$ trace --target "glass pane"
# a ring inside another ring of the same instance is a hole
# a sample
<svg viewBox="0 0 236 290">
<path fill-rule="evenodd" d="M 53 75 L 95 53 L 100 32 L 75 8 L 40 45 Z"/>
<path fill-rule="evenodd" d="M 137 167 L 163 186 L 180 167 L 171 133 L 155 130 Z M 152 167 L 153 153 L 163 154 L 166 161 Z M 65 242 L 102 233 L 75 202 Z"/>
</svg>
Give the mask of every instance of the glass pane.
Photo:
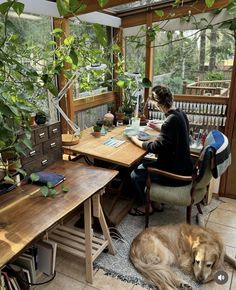
<svg viewBox="0 0 236 290">
<path fill-rule="evenodd" d="M 126 70 L 127 72 L 136 73 L 140 73 L 144 78 L 145 72 L 145 66 L 146 52 L 146 48 L 145 44 L 146 42 L 146 37 L 144 36 L 136 37 L 135 42 L 133 36 L 127 36 L 125 39 L 125 60 Z M 142 30 L 143 29 L 139 30 L 142 31 Z"/>
<path fill-rule="evenodd" d="M 180 94 L 184 93 L 196 95 L 220 95 L 227 96 L 229 93 L 229 82 L 231 78 L 232 68 L 234 56 L 234 38 L 230 31 L 223 29 L 210 29 L 201 32 L 194 30 L 185 31 L 165 32 L 158 33 L 155 41 L 154 60 L 154 70 L 153 85 L 161 83 L 168 85 L 174 94 Z M 217 89 L 207 89 L 207 87 L 220 87 Z M 200 87 L 194 89 L 196 86 Z"/>
<path fill-rule="evenodd" d="M 118 12 L 116 13 L 123 12 L 129 10 L 131 10 L 135 8 L 140 8 L 144 7 L 148 5 L 160 3 L 169 2 L 169 0 L 142 0 L 140 1 L 136 1 L 132 3 L 125 4 L 119 5 L 108 9 L 106 10 L 111 10 L 113 12 Z"/>
<path fill-rule="evenodd" d="M 76 99 L 82 98 L 87 96 L 96 95 L 108 91 L 107 81 L 111 80 L 111 75 L 104 73 L 105 69 L 96 69 L 102 64 L 111 65 L 111 51 L 110 47 L 111 31 L 110 29 L 104 26 L 96 24 L 91 24 L 83 22 L 79 22 L 75 20 L 70 21 L 70 33 L 78 38 L 78 44 L 84 49 L 78 50 L 78 62 L 81 68 L 81 72 L 77 82 L 73 85 L 73 98 Z M 103 45 L 100 45 L 102 41 Z"/>
<path fill-rule="evenodd" d="M 47 45 L 51 38 L 51 18 L 46 16 L 41 16 L 23 13 L 20 17 L 12 12 L 10 12 L 9 17 L 8 34 L 18 35 L 21 45 L 16 46 L 22 48 L 15 53 L 14 58 L 18 62 L 28 66 L 28 69 L 33 68 L 40 72 L 43 70 L 46 63 L 46 61 L 44 57 L 45 49 Z M 42 88 L 38 80 L 38 84 L 33 87 L 32 90 L 28 89 L 28 91 L 23 91 L 23 86 L 20 86 L 18 92 L 30 101 L 39 110 L 49 113 L 48 110 L 49 107 L 48 102 L 48 91 Z M 21 77 L 19 83 L 24 81 L 23 73 Z M 14 76 L 15 78 L 19 80 L 19 76 Z M 14 52 L 12 47 L 11 56 Z"/>
</svg>

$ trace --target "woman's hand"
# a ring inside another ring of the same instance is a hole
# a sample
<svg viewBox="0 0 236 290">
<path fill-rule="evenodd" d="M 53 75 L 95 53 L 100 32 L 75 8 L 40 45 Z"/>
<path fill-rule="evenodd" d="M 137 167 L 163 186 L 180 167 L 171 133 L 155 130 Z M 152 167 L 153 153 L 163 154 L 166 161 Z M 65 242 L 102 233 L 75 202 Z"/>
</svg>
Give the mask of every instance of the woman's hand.
<svg viewBox="0 0 236 290">
<path fill-rule="evenodd" d="M 130 139 L 133 143 L 141 148 L 142 148 L 143 141 L 141 141 L 136 137 L 138 136 L 131 136 Z"/>
<path fill-rule="evenodd" d="M 151 120 L 150 122 L 148 122 L 147 126 L 151 128 L 156 131 L 160 132 L 161 130 L 161 124 L 152 122 Z"/>
</svg>

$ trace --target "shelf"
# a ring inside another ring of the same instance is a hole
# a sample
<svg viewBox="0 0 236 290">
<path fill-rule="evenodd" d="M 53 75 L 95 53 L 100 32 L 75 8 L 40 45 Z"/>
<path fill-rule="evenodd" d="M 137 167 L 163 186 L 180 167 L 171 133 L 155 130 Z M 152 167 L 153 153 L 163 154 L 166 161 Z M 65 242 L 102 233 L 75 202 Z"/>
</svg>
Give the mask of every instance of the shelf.
<svg viewBox="0 0 236 290">
<path fill-rule="evenodd" d="M 78 257 L 83 258 L 85 259 L 86 255 L 85 252 L 86 250 L 85 235 L 84 233 L 74 229 L 64 226 L 58 226 L 49 234 L 49 238 L 54 241 L 57 242 L 58 248 L 62 249 L 64 251 L 74 255 Z M 108 241 L 101 238 L 95 237 L 93 235 L 92 240 L 92 261 L 94 261 L 99 255 L 108 245 Z"/>
</svg>

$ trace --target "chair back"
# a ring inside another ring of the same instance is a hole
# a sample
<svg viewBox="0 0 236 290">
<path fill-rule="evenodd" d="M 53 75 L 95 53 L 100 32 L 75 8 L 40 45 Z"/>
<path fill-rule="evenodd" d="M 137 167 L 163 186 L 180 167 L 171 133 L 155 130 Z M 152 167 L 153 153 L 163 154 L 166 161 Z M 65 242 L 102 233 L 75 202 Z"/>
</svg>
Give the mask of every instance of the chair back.
<svg viewBox="0 0 236 290">
<path fill-rule="evenodd" d="M 200 202 L 204 197 L 207 191 L 207 187 L 213 177 L 212 172 L 213 152 L 212 148 L 208 147 L 207 150 L 204 150 L 203 155 L 201 154 L 196 165 L 194 169 L 195 173 L 193 177 L 193 186 L 192 190 L 193 198 L 193 204 L 196 204 Z"/>
</svg>

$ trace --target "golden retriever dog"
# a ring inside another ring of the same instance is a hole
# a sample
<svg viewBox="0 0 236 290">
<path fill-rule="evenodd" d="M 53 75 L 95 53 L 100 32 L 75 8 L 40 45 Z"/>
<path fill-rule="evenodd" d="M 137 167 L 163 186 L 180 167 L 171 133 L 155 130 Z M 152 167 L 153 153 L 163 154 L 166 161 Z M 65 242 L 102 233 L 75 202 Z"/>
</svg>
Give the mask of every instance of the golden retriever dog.
<svg viewBox="0 0 236 290">
<path fill-rule="evenodd" d="M 236 261 L 226 255 L 223 243 L 218 234 L 209 229 L 194 225 L 180 224 L 174 225 L 166 225 L 158 227 L 147 228 L 136 237 L 131 244 L 130 253 L 130 259 L 137 270 L 146 278 L 162 290 L 181 289 L 191 289 L 191 287 L 177 276 L 171 268 L 171 266 L 177 267 L 186 274 L 194 276 L 197 282 L 202 283 L 206 283 L 213 279 L 216 272 L 223 269 L 223 265 L 224 259 L 236 269 Z"/>
</svg>

